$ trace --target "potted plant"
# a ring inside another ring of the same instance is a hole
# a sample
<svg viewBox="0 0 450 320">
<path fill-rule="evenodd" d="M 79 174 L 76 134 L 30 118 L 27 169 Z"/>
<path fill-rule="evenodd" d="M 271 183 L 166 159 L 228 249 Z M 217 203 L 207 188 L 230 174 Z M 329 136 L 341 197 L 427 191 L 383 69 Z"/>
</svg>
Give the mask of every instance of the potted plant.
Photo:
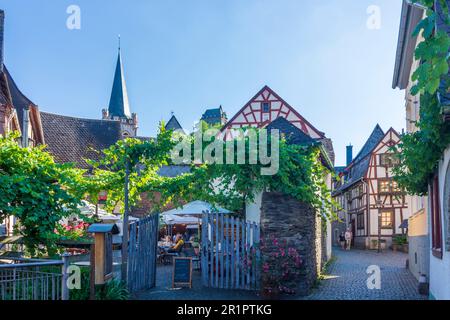
<svg viewBox="0 0 450 320">
<path fill-rule="evenodd" d="M 393 237 L 393 239 L 392 250 L 395 252 L 401 250 L 399 251 L 407 252 L 407 236 L 405 235 L 397 235 Z"/>
</svg>

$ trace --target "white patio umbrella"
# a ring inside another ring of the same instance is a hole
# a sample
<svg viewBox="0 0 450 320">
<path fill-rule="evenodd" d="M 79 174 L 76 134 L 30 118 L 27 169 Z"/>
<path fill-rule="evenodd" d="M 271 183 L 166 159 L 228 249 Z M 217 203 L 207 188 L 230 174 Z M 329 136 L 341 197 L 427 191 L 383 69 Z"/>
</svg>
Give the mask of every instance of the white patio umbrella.
<svg viewBox="0 0 450 320">
<path fill-rule="evenodd" d="M 165 212 L 161 213 L 161 215 L 166 224 L 169 225 L 184 224 L 190 229 L 196 228 L 200 228 L 202 214 L 206 212 L 216 212 L 220 214 L 228 214 L 232 212 L 228 210 L 220 207 L 213 208 L 215 207 L 209 203 L 202 201 L 197 200 L 186 204 L 179 208 L 172 209 Z"/>
<path fill-rule="evenodd" d="M 222 214 L 228 214 L 232 212 L 228 210 L 220 207 L 213 208 L 214 206 L 204 201 L 195 201 L 188 203 L 179 208 L 172 209 L 162 213 L 163 216 L 167 214 L 171 215 L 184 216 L 200 216 L 206 212 L 216 212 Z"/>
</svg>

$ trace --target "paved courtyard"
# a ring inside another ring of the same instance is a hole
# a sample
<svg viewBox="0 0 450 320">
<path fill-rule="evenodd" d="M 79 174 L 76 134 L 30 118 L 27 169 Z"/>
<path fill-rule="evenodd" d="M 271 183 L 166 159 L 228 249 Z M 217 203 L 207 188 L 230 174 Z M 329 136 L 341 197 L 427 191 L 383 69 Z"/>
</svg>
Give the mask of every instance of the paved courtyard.
<svg viewBox="0 0 450 320">
<path fill-rule="evenodd" d="M 201 271 L 194 271 L 193 274 L 192 289 L 187 288 L 177 289 L 172 289 L 172 278 L 173 266 L 158 266 L 157 272 L 156 287 L 150 290 L 138 293 L 134 297 L 135 299 L 144 300 L 256 300 L 261 299 L 256 293 L 245 291 L 228 290 L 208 288 L 203 287 L 201 281 Z"/>
<path fill-rule="evenodd" d="M 389 250 L 380 254 L 375 251 L 362 251 L 358 250 L 346 251 L 345 252 L 335 247 L 333 253 L 336 259 L 329 268 L 328 275 L 307 299 L 310 300 L 420 300 L 427 299 L 427 296 L 423 296 L 418 293 L 416 280 L 406 267 L 406 262 L 408 255 L 404 253 L 395 253 Z M 372 265 L 376 265 L 380 267 L 381 273 L 381 290 L 369 290 L 367 287 L 367 280 L 370 275 L 366 273 L 367 268 Z"/>
<path fill-rule="evenodd" d="M 335 260 L 330 266 L 325 279 L 321 281 L 319 286 L 314 290 L 310 296 L 296 298 L 302 300 L 422 300 L 428 298 L 419 294 L 417 290 L 417 281 L 405 267 L 407 254 L 388 251 L 379 254 L 375 251 L 362 251 L 358 250 L 344 251 L 334 247 Z M 245 291 L 239 291 L 204 288 L 201 284 L 201 274 L 198 270 L 193 273 L 193 289 L 171 289 L 172 273 L 172 266 L 158 266 L 156 287 L 148 291 L 137 293 L 133 298 L 143 300 L 256 300 L 262 298 L 256 293 Z M 381 272 L 381 290 L 368 290 L 367 285 L 367 280 L 370 275 L 365 272 L 370 265 L 379 265 Z M 296 299 L 288 296 L 283 299 Z"/>
</svg>

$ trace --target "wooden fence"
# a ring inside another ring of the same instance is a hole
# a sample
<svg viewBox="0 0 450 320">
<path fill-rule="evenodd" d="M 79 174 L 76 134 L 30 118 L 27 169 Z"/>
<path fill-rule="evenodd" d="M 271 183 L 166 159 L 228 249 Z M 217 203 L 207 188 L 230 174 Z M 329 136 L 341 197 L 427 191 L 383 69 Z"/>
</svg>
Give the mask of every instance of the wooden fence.
<svg viewBox="0 0 450 320">
<path fill-rule="evenodd" d="M 155 214 L 131 224 L 130 225 L 130 232 L 128 252 L 128 289 L 132 292 L 149 289 L 155 286 L 156 278 L 157 243 L 158 237 L 158 231 L 159 215 Z"/>
<path fill-rule="evenodd" d="M 260 226 L 255 223 L 251 223 L 232 217 L 220 214 L 208 213 L 203 215 L 202 222 L 202 247 L 201 254 L 202 282 L 204 286 L 216 288 L 231 289 L 258 290 L 260 283 L 259 278 L 260 270 L 259 264 L 260 258 L 260 250 L 259 246 L 260 238 Z"/>
</svg>

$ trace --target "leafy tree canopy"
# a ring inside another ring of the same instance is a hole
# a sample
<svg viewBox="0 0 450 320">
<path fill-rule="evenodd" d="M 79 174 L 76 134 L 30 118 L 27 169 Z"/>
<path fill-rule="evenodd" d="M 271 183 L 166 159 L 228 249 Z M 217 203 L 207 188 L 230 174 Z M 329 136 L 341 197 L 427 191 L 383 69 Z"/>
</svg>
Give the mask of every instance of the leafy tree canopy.
<svg viewBox="0 0 450 320">
<path fill-rule="evenodd" d="M 16 232 L 22 236 L 26 246 L 31 254 L 50 252 L 54 250 L 58 236 L 54 232 L 56 224 L 64 217 L 76 211 L 81 199 L 78 192 L 70 187 L 72 178 L 78 175 L 70 164 L 62 165 L 56 164 L 51 155 L 44 151 L 44 147 L 28 148 L 23 148 L 18 145 L 17 140 L 19 136 L 16 132 L 5 137 L 0 136 L 0 221 L 12 215 L 20 221 L 16 226 Z"/>
</svg>

